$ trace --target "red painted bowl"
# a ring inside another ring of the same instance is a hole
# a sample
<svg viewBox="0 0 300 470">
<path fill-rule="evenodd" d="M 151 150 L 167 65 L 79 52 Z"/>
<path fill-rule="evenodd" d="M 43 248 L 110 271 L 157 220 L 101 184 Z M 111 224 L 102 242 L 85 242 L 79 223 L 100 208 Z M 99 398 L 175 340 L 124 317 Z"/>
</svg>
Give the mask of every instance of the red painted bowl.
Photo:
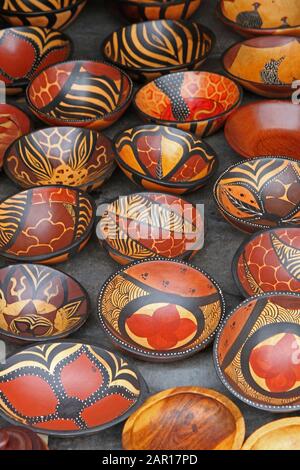
<svg viewBox="0 0 300 470">
<path fill-rule="evenodd" d="M 15 106 L 3 103 L 0 103 L 0 168 L 2 167 L 4 155 L 7 149 L 14 140 L 25 134 L 29 132 L 31 127 L 31 122 L 29 118 L 22 110 Z"/>
<path fill-rule="evenodd" d="M 31 81 L 27 89 L 27 101 L 30 108 L 37 117 L 48 124 L 56 126 L 66 126 L 85 127 L 95 129 L 103 129 L 113 124 L 123 115 L 130 103 L 132 95 L 133 87 L 131 80 L 126 74 L 117 68 L 99 61 L 70 61 L 55 65 L 44 70 Z"/>
<path fill-rule="evenodd" d="M 46 443 L 42 440 L 40 436 L 32 431 L 20 426 L 10 426 L 8 427 L 0 428 L 0 450 L 8 451 L 9 450 L 14 451 L 35 450 L 48 450 Z"/>
<path fill-rule="evenodd" d="M 117 0 L 117 3 L 122 14 L 130 21 L 135 22 L 148 20 L 169 19 L 177 20 L 182 19 L 187 19 L 197 11 L 202 1 L 203 0 L 128 0 Z"/>
</svg>

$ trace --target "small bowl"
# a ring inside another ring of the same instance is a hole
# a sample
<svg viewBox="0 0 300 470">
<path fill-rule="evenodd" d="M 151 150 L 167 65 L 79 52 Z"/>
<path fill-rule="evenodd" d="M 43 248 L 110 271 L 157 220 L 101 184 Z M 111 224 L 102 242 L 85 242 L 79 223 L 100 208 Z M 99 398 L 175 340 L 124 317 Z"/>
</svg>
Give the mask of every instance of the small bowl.
<svg viewBox="0 0 300 470">
<path fill-rule="evenodd" d="M 228 143 L 236 152 L 246 158 L 253 158 L 258 156 L 277 155 L 284 155 L 291 158 L 295 158 L 300 160 L 300 106 L 295 105 L 291 102 L 287 101 L 269 100 L 271 101 L 264 100 L 247 104 L 241 107 L 229 117 L 225 125 L 225 136 Z"/>
<path fill-rule="evenodd" d="M 36 345 L 19 352 L 8 358 L 0 373 L 0 413 L 5 419 L 14 424 L 21 424 L 27 428 L 43 434 L 67 437 L 91 434 L 110 427 L 124 420 L 139 407 L 144 400 L 147 389 L 145 382 L 139 372 L 124 358 L 97 346 L 73 342 L 55 343 Z"/>
<path fill-rule="evenodd" d="M 31 128 L 31 122 L 29 118 L 22 110 L 15 106 L 4 103 L 0 103 L 0 168 L 2 168 L 4 155 L 7 149 L 11 144 L 14 140 L 25 134 L 29 132 Z"/>
<path fill-rule="evenodd" d="M 102 47 L 102 53 L 105 59 L 122 68 L 135 80 L 139 81 L 146 80 L 152 80 L 162 75 L 183 70 L 198 70 L 211 53 L 216 41 L 215 36 L 211 30 L 196 22 L 160 20 L 135 24 L 123 27 L 104 40 Z"/>
<path fill-rule="evenodd" d="M 130 450 L 240 450 L 244 441 L 245 431 L 245 425 L 243 417 L 239 409 L 230 399 L 216 391 L 197 387 L 178 387 L 163 391 L 148 398 L 145 402 L 127 421 L 123 429 L 122 440 L 123 449 Z"/>
<path fill-rule="evenodd" d="M 124 173 L 135 183 L 149 190 L 158 191 L 165 191 L 171 193 L 180 194 L 196 190 L 204 186 L 216 171 L 218 164 L 216 153 L 208 144 L 198 139 L 192 134 L 170 127 L 150 125 L 145 125 L 126 130 L 120 133 L 115 137 L 114 142 L 116 153 L 116 161 Z"/>
<path fill-rule="evenodd" d="M 120 197 L 102 207 L 102 214 L 97 226 L 96 232 L 100 242 L 115 261 L 123 265 L 138 260 L 161 257 L 168 258 L 190 259 L 202 248 L 204 235 L 203 216 L 194 204 L 169 194 L 145 192 L 147 193 L 138 193 Z"/>
<path fill-rule="evenodd" d="M 45 123 L 55 126 L 65 126 L 84 127 L 101 130 L 115 123 L 124 113 L 129 105 L 132 98 L 133 86 L 130 78 L 118 68 L 99 61 L 69 61 L 49 67 L 44 70 L 31 81 L 26 91 L 27 103 L 34 114 Z"/>
<path fill-rule="evenodd" d="M 214 187 L 214 199 L 221 213 L 225 219 L 240 230 L 249 233 L 278 226 L 299 226 L 300 222 L 299 214 L 300 208 L 300 161 L 279 156 L 277 157 L 263 157 L 245 160 L 230 167 L 219 177 Z"/>
<path fill-rule="evenodd" d="M 224 321 L 216 337 L 214 345 L 214 353 L 215 367 L 220 379 L 232 394 L 249 405 L 264 410 L 272 412 L 294 412 L 300 410 L 300 368 L 298 359 L 300 352 L 300 294 L 286 292 L 257 295 L 247 299 L 237 307 L 233 311 Z"/>
<path fill-rule="evenodd" d="M 84 248 L 90 238 L 93 226 L 95 214 L 95 204 L 92 198 L 86 194 L 74 188 L 63 186 L 43 186 L 26 190 L 9 197 L 0 203 L 1 228 L 0 243 L 0 256 L 14 261 L 35 262 L 49 264 L 53 264 L 65 261 Z"/>
<path fill-rule="evenodd" d="M 81 128 L 63 127 L 54 127 L 35 131 L 16 140 L 6 152 L 4 160 L 4 168 L 6 173 L 15 183 L 24 188 L 45 185 L 66 185 L 79 188 L 83 191 L 90 191 L 98 189 L 112 174 L 115 168 L 114 153 L 110 139 L 95 131 Z"/>
<path fill-rule="evenodd" d="M 48 450 L 47 446 L 43 439 L 37 434 L 32 431 L 20 426 L 10 426 L 8 427 L 0 428 L 0 450 L 9 451 L 27 451 L 32 450 L 37 451 Z"/>
<path fill-rule="evenodd" d="M 295 91 L 292 86 L 293 82 L 300 80 L 300 38 L 285 36 L 262 36 L 249 39 L 235 44 L 225 51 L 222 57 L 223 68 L 230 77 L 239 82 L 242 86 L 256 94 L 271 98 L 290 98 Z"/>
<path fill-rule="evenodd" d="M 105 332 L 118 347 L 141 359 L 150 361 L 167 362 L 185 358 L 202 350 L 212 341 L 219 324 L 225 312 L 225 304 L 222 292 L 218 284 L 206 273 L 199 268 L 178 260 L 172 261 L 164 259 L 140 261 L 123 268 L 108 278 L 101 290 L 98 301 L 98 313 L 101 324 Z"/>
<path fill-rule="evenodd" d="M 150 122 L 179 128 L 193 133 L 199 136 L 211 135 L 221 128 L 232 111 L 240 105 L 242 98 L 242 92 L 240 86 L 233 81 L 221 75 L 209 72 L 197 72 L 189 71 L 163 76 L 143 86 L 136 94 L 134 100 L 134 105 L 141 118 Z"/>
<path fill-rule="evenodd" d="M 292 418 L 286 418 L 270 422 L 256 430 L 246 441 L 243 446 L 242 450 L 249 450 L 253 451 L 260 450 L 299 450 L 300 446 L 300 417 L 294 417 Z"/>
<path fill-rule="evenodd" d="M 201 4 L 202 0 L 169 0 L 166 2 L 162 0 L 117 0 L 117 4 L 122 14 L 130 21 L 137 22 L 147 20 L 170 19 L 174 20 L 187 19 L 197 11 Z"/>
</svg>

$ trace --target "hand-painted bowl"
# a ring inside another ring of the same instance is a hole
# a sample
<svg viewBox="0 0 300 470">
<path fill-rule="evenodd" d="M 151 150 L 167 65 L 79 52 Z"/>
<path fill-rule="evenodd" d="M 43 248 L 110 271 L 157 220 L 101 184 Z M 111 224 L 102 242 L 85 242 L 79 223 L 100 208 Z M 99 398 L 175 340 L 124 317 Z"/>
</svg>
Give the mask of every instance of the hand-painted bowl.
<svg viewBox="0 0 300 470">
<path fill-rule="evenodd" d="M 215 152 L 209 145 L 197 138 L 192 134 L 171 127 L 150 125 L 145 125 L 126 130 L 118 134 L 114 140 L 116 155 L 116 161 L 127 177 L 137 184 L 149 190 L 158 191 L 165 191 L 171 193 L 180 194 L 198 189 L 204 186 L 213 175 L 218 165 L 218 160 Z"/>
<path fill-rule="evenodd" d="M 270 451 L 279 450 L 299 450 L 300 446 L 300 417 L 291 417 L 273 421 L 259 428 L 252 434 L 248 438 L 244 444 L 242 450 L 250 450 L 254 451 L 259 450 L 266 450 Z"/>
<path fill-rule="evenodd" d="M 30 430 L 20 426 L 10 426 L 8 427 L 0 428 L 0 450 L 8 451 L 12 451 L 45 450 L 49 450 L 46 444 L 39 435 Z"/>
<path fill-rule="evenodd" d="M 49 264 L 53 264 L 65 261 L 84 248 L 90 238 L 93 226 L 95 214 L 95 204 L 93 200 L 88 194 L 71 187 L 58 186 L 43 186 L 26 190 L 9 197 L 0 203 L 0 256 L 14 261 L 33 262 Z"/>
<path fill-rule="evenodd" d="M 14 26 L 30 25 L 35 26 L 44 26 L 52 28 L 56 30 L 65 28 L 71 24 L 78 16 L 86 4 L 87 0 L 13 0 L 15 1 L 0 0 L 0 17 L 8 23 Z"/>
<path fill-rule="evenodd" d="M 243 36 L 249 37 L 265 35 L 281 35 L 300 36 L 300 12 L 298 0 L 278 0 L 253 2 L 253 0 L 220 0 L 217 9 L 217 14 L 225 24 Z"/>
<path fill-rule="evenodd" d="M 98 189 L 111 175 L 115 168 L 114 153 L 110 139 L 95 131 L 87 129 L 71 127 L 54 127 L 35 131 L 16 140 L 6 152 L 4 160 L 4 168 L 6 173 L 15 183 L 24 188 L 45 185 L 53 185 L 58 184 L 76 187 L 84 191 L 90 191 Z"/>
<path fill-rule="evenodd" d="M 133 86 L 129 77 L 123 72 L 117 68 L 99 61 L 69 61 L 46 68 L 31 81 L 26 91 L 28 104 L 33 113 L 40 119 L 46 123 L 55 126 L 65 126 L 84 127 L 101 130 L 113 124 L 123 115 L 130 103 L 132 96 Z"/>
<path fill-rule="evenodd" d="M 295 91 L 292 85 L 295 81 L 300 80 L 300 37 L 278 36 L 263 36 L 249 39 L 235 44 L 225 51 L 222 57 L 222 61 L 223 67 L 229 77 L 239 82 L 242 86 L 256 94 L 271 98 L 290 98 Z"/>
<path fill-rule="evenodd" d="M 214 191 L 215 201 L 221 213 L 225 219 L 240 230 L 246 232 L 253 232 L 278 226 L 300 226 L 300 161 L 282 157 L 262 157 L 243 161 L 228 168 L 219 178 L 215 184 Z"/>
<path fill-rule="evenodd" d="M 101 290 L 98 301 L 98 312 L 101 324 L 105 332 L 118 347 L 143 360 L 164 362 L 173 361 L 184 358 L 202 350 L 212 341 L 221 319 L 225 312 L 225 304 L 221 289 L 213 279 L 199 268 L 178 260 L 172 261 L 164 259 L 157 260 L 147 260 L 131 264 L 115 273 L 107 280 Z"/>
<path fill-rule="evenodd" d="M 299 363 L 300 351 L 300 295 L 295 293 L 283 292 L 281 293 L 266 293 L 249 298 L 233 310 L 231 314 L 227 316 L 217 334 L 214 346 L 214 357 L 216 370 L 221 380 L 231 393 L 249 405 L 271 412 L 295 412 L 300 410 L 300 367 Z"/>
<path fill-rule="evenodd" d="M 225 136 L 228 143 L 236 152 L 246 158 L 253 158 L 259 156 L 276 155 L 284 155 L 291 158 L 295 158 L 300 160 L 300 106 L 295 105 L 289 101 L 269 100 L 260 101 L 249 103 L 237 109 L 227 120 L 225 126 Z"/>
<path fill-rule="evenodd" d="M 113 201 L 104 205 L 97 227 L 96 232 L 100 242 L 115 261 L 121 264 L 127 264 L 132 261 L 159 257 L 168 258 L 190 259 L 203 247 L 204 231 L 203 216 L 199 209 L 193 204 L 175 196 L 161 193 L 145 192 L 121 196 Z"/>
<path fill-rule="evenodd" d="M 145 402 L 127 421 L 123 429 L 122 442 L 124 450 L 239 450 L 242 446 L 245 434 L 245 425 L 243 417 L 239 409 L 230 399 L 216 391 L 197 387 L 178 387 L 163 391 L 148 398 Z"/>
<path fill-rule="evenodd" d="M 4 155 L 7 149 L 11 144 L 14 140 L 25 134 L 29 132 L 31 128 L 31 122 L 29 118 L 22 110 L 15 106 L 8 104 L 4 103 L 0 103 L 0 168 L 2 168 Z"/>
<path fill-rule="evenodd" d="M 77 331 L 86 322 L 89 311 L 89 297 L 84 288 L 71 276 L 46 266 L 30 264 L 15 264 L 0 269 L 0 336 L 5 340 L 19 343 L 30 342 L 41 342 L 63 338 Z"/>
<path fill-rule="evenodd" d="M 187 19 L 197 11 L 202 1 L 203 0 L 117 0 L 117 3 L 122 14 L 129 20 L 135 22 L 148 20 L 169 19 L 177 20 L 182 19 Z"/>
<path fill-rule="evenodd" d="M 0 79 L 5 85 L 7 94 L 11 95 L 23 92 L 30 80 L 44 68 L 62 61 L 66 60 L 70 57 L 72 50 L 72 43 L 69 37 L 58 31 L 53 30 L 40 27 L 27 26 L 3 29 L 0 32 Z"/>
<path fill-rule="evenodd" d="M 112 426 L 126 419 L 143 402 L 147 390 L 145 382 L 137 370 L 124 358 L 99 347 L 86 344 L 66 342 L 60 342 L 33 346 L 17 353 L 7 359 L 6 364 L 0 369 L 0 413 L 5 419 L 14 424 L 20 424 L 31 430 L 44 434 L 55 435 L 62 437 L 91 434 Z"/>
<path fill-rule="evenodd" d="M 135 24 L 126 26 L 111 34 L 103 43 L 102 52 L 105 59 L 122 68 L 135 80 L 144 80 L 148 81 L 169 73 L 184 70 L 198 70 L 211 53 L 215 43 L 215 36 L 211 30 L 196 22 L 163 20 Z"/>
<path fill-rule="evenodd" d="M 136 94 L 134 100 L 134 105 L 138 113 L 145 121 L 179 128 L 193 133 L 199 136 L 210 135 L 220 129 L 232 111 L 240 105 L 242 98 L 242 92 L 240 86 L 230 79 L 221 75 L 209 72 L 190 72 L 181 72 L 160 77 L 142 87 Z"/>
</svg>

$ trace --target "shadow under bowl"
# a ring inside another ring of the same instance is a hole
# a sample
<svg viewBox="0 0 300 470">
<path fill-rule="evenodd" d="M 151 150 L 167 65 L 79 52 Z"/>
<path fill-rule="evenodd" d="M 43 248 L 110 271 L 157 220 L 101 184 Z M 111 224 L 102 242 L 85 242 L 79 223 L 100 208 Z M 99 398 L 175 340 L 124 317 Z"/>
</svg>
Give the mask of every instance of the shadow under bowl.
<svg viewBox="0 0 300 470">
<path fill-rule="evenodd" d="M 176 20 L 183 19 L 187 19 L 197 11 L 201 4 L 202 0 L 168 0 L 167 2 L 162 0 L 117 0 L 118 7 L 123 15 L 130 21 L 134 22 L 150 20 L 169 19 Z"/>
</svg>

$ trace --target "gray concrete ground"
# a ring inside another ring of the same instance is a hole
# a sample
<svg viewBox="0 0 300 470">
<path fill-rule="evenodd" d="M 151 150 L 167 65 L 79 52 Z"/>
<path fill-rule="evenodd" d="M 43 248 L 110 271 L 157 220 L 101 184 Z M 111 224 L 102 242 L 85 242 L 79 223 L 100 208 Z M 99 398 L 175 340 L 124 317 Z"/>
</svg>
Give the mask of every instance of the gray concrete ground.
<svg viewBox="0 0 300 470">
<path fill-rule="evenodd" d="M 212 195 L 213 182 L 205 188 L 185 197 L 190 201 L 205 204 L 206 228 L 205 245 L 201 252 L 195 257 L 193 262 L 204 269 L 218 281 L 224 290 L 228 314 L 241 300 L 231 275 L 231 262 L 235 252 L 244 238 L 244 235 L 225 222 L 216 209 Z M 85 250 L 70 261 L 57 267 L 72 274 L 86 287 L 90 295 L 92 303 L 91 315 L 86 325 L 78 332 L 70 338 L 94 343 L 113 349 L 113 346 L 102 330 L 97 319 L 96 306 L 97 295 L 103 283 L 118 267 L 100 247 L 95 238 L 89 242 Z M 197 354 L 191 358 L 171 364 L 156 364 L 133 360 L 149 385 L 152 394 L 170 387 L 191 385 L 212 388 L 230 396 L 219 380 L 214 370 L 211 346 L 205 351 Z M 126 22 L 120 17 L 112 2 L 105 0 L 88 0 L 88 5 L 75 23 L 67 31 L 74 41 L 74 58 L 100 59 L 100 44 L 107 35 Z M 220 54 L 233 43 L 239 40 L 239 36 L 227 29 L 216 17 L 214 11 L 218 0 L 203 0 L 202 5 L 194 18 L 213 30 L 217 37 L 217 45 L 210 59 L 204 65 L 202 69 L 212 71 L 221 71 Z M 50 449 L 102 449 L 107 450 L 120 449 L 122 424 L 92 436 L 68 439 L 50 438 Z M 118 169 L 96 198 L 96 202 L 100 203 L 123 194 L 128 194 L 138 190 Z M 222 131 L 207 139 L 217 153 L 220 161 L 218 174 L 231 164 L 237 162 L 240 158 L 228 147 Z M 275 415 L 252 408 L 230 397 L 237 403 L 245 416 L 247 435 L 253 432 L 257 427 L 282 416 Z M 131 108 L 120 121 L 106 131 L 106 135 L 113 136 L 120 130 L 141 123 Z M 2 173 L 0 184 L 0 197 L 4 198 L 18 191 L 17 187 Z M 259 99 L 259 97 L 245 93 L 244 102 Z M 9 352 L 13 353 L 17 348 L 9 346 Z M 0 426 L 5 424 L 4 420 L 0 419 Z M 5 264 L 2 259 L 0 266 Z M 41 122 L 36 125 L 42 127 Z M 19 103 L 23 104 L 22 98 Z"/>
</svg>

